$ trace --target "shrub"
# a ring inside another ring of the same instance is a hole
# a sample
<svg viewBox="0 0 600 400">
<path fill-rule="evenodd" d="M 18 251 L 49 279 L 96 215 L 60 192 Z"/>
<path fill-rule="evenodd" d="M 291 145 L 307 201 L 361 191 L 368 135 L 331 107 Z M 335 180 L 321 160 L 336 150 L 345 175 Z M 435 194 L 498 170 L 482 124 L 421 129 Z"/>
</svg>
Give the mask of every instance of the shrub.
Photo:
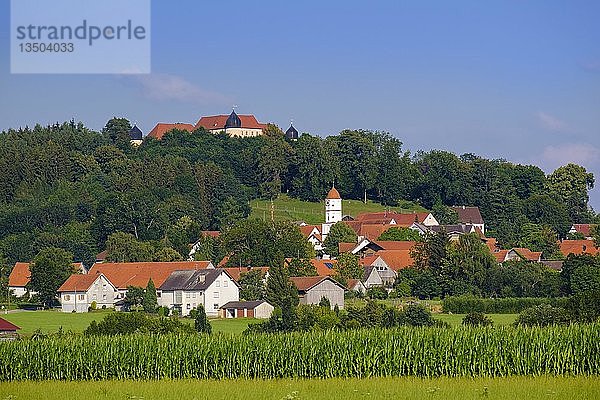
<svg viewBox="0 0 600 400">
<path fill-rule="evenodd" d="M 169 308 L 165 306 L 162 306 L 158 308 L 157 312 L 159 316 L 164 317 L 168 317 L 170 313 L 170 309 Z"/>
<path fill-rule="evenodd" d="M 542 304 L 527 309 L 521 312 L 514 324 L 516 326 L 538 326 L 559 325 L 570 324 L 570 317 L 568 313 L 565 309 L 557 307 L 553 307 L 547 304 Z"/>
<path fill-rule="evenodd" d="M 212 332 L 212 328 L 206 314 L 203 306 L 199 305 L 196 310 L 195 321 L 195 330 L 200 333 L 205 333 L 209 334 Z"/>
<path fill-rule="evenodd" d="M 548 304 L 557 307 L 565 308 L 568 302 L 568 298 L 481 298 L 469 295 L 462 296 L 450 296 L 445 298 L 443 302 L 443 311 L 447 313 L 466 314 L 473 312 L 479 312 L 489 314 L 509 314 L 518 313 L 526 309 L 537 305 Z"/>
<path fill-rule="evenodd" d="M 90 311 L 93 311 L 97 309 L 97 303 L 96 301 L 92 301 L 90 305 Z"/>
<path fill-rule="evenodd" d="M 327 297 L 323 296 L 320 301 L 319 304 L 320 307 L 331 308 L 331 305 L 329 299 Z"/>
<path fill-rule="evenodd" d="M 580 322 L 594 322 L 599 320 L 600 316 L 600 290 L 592 290 L 578 293 L 570 298 L 567 308 L 573 319 L 574 319 Z"/>
<path fill-rule="evenodd" d="M 462 321 L 462 325 L 477 326 L 489 326 L 493 325 L 493 321 L 487 316 L 483 313 L 477 312 L 473 312 L 466 315 L 465 316 Z"/>
<path fill-rule="evenodd" d="M 367 290 L 367 295 L 370 299 L 374 299 L 383 300 L 388 298 L 388 294 L 386 290 L 383 287 L 379 286 L 375 286 L 370 288 Z"/>
<path fill-rule="evenodd" d="M 403 322 L 408 325 L 415 326 L 433 326 L 435 323 L 430 311 L 420 304 L 413 304 L 408 306 L 404 309 L 403 316 Z"/>
</svg>

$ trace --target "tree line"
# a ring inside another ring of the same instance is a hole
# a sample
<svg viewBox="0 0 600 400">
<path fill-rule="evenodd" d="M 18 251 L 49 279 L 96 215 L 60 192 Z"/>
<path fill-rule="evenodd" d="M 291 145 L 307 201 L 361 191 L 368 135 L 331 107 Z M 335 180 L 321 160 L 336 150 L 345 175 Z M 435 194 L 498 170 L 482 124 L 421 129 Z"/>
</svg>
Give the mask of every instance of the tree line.
<svg viewBox="0 0 600 400">
<path fill-rule="evenodd" d="M 112 118 L 100 133 L 74 122 L 4 131 L 0 135 L 0 251 L 6 264 L 31 260 L 44 247 L 56 247 L 71 251 L 75 260 L 90 264 L 97 252 L 106 248 L 109 237 L 116 232 L 132 235 L 137 241 L 153 243 L 152 257 L 167 259 L 175 255 L 169 250 L 155 256 L 162 246 L 185 252 L 187 245 L 198 239 L 200 230 L 227 230 L 249 215 L 249 200 L 256 198 L 273 198 L 282 192 L 303 200 L 321 201 L 334 181 L 344 199 L 371 199 L 392 207 L 412 200 L 433 211 L 444 223 L 448 218 L 444 208 L 453 205 L 479 205 L 490 236 L 495 236 L 505 248 L 518 244 L 530 224 L 547 227 L 558 237 L 564 237 L 572 223 L 594 222 L 599 219 L 588 206 L 588 190 L 593 187 L 595 177 L 580 166 L 568 164 L 547 175 L 538 167 L 513 164 L 504 160 L 489 160 L 471 154 L 457 155 L 440 150 L 412 153 L 403 148 L 401 141 L 388 133 L 362 130 L 347 130 L 325 138 L 304 133 L 296 142 L 287 141 L 279 128 L 270 124 L 262 137 L 236 138 L 208 133 L 201 128 L 193 132 L 174 130 L 159 141 L 148 137 L 140 147 L 130 146 L 128 133 L 132 126 L 125 118 Z"/>
</svg>

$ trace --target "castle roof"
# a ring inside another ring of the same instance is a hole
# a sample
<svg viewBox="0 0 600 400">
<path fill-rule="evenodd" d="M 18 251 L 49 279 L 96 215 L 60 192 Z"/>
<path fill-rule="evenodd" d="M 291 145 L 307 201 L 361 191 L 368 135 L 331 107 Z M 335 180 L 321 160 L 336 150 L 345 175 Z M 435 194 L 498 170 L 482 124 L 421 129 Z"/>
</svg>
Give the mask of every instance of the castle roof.
<svg viewBox="0 0 600 400">
<path fill-rule="evenodd" d="M 293 125 L 294 124 L 290 124 L 290 127 L 286 130 L 285 134 L 286 138 L 290 139 L 291 140 L 297 140 L 299 135 L 298 131 L 296 129 Z"/>
</svg>

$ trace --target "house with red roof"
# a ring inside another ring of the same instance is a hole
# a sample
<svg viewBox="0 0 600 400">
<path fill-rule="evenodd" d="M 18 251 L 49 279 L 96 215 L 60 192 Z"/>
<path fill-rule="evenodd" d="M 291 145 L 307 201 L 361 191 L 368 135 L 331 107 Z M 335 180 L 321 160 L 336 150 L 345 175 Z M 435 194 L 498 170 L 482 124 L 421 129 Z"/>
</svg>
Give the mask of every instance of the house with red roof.
<svg viewBox="0 0 600 400">
<path fill-rule="evenodd" d="M 34 291 L 29 291 L 26 287 L 30 281 L 30 263 L 26 262 L 16 262 L 9 276 L 8 286 L 13 295 L 17 297 L 30 296 L 36 294 Z M 79 263 L 73 263 L 74 272 L 85 273 L 86 271 L 82 263 L 78 262 Z"/>
<path fill-rule="evenodd" d="M 522 261 L 541 262 L 542 252 L 534 252 L 529 249 L 525 248 L 514 248 L 507 250 L 499 250 L 492 252 L 492 254 L 500 264 L 507 261 Z"/>
<path fill-rule="evenodd" d="M 76 274 L 72 275 L 59 287 L 58 292 L 61 305 L 62 312 L 87 312 L 94 302 L 97 308 L 113 308 L 118 291 L 116 287 L 101 273 L 97 274 Z"/>
<path fill-rule="evenodd" d="M 598 226 L 595 224 L 573 224 L 571 228 L 568 233 L 571 234 L 579 234 L 583 235 L 584 239 L 588 240 L 592 240 L 592 229 L 593 229 Z"/>
<path fill-rule="evenodd" d="M 580 255 L 583 254 L 596 255 L 600 253 L 600 248 L 596 247 L 594 240 L 562 240 L 559 245 L 561 253 L 566 257 L 570 254 Z"/>
<path fill-rule="evenodd" d="M 180 130 L 184 131 L 193 132 L 195 128 L 192 124 L 184 123 L 157 123 L 155 127 L 149 132 L 147 136 L 159 140 L 161 140 L 165 134 L 174 130 Z"/>
<path fill-rule="evenodd" d="M 478 207 L 470 206 L 466 206 L 455 206 L 451 208 L 456 212 L 458 217 L 458 221 L 462 224 L 472 225 L 479 229 L 485 235 L 485 224 L 479 209 Z"/>
</svg>

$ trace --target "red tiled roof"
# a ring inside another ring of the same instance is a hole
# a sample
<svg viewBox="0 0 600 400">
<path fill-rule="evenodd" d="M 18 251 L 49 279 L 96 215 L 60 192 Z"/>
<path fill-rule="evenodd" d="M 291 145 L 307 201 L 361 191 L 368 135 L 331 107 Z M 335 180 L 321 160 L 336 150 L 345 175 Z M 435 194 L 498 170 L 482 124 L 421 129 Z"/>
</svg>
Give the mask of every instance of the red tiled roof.
<svg viewBox="0 0 600 400">
<path fill-rule="evenodd" d="M 174 129 L 183 130 L 190 132 L 194 131 L 194 126 L 190 124 L 184 123 L 157 123 L 157 125 L 149 132 L 148 136 L 159 140 L 168 132 Z"/>
<path fill-rule="evenodd" d="M 291 277 L 290 280 L 295 284 L 296 288 L 300 291 L 305 292 L 309 290 L 320 283 L 325 280 L 330 280 L 335 283 L 339 286 L 343 288 L 344 287 L 332 278 L 328 276 L 312 276 L 310 277 Z"/>
<path fill-rule="evenodd" d="M 409 213 L 403 214 L 391 211 L 386 212 L 375 212 L 365 213 L 359 214 L 356 218 L 357 221 L 361 221 L 365 223 L 372 221 L 390 221 L 393 219 L 397 225 L 407 227 L 411 225 L 415 222 L 423 223 L 430 213 L 426 212 L 413 213 Z"/>
<path fill-rule="evenodd" d="M 239 280 L 242 274 L 252 271 L 256 270 L 260 270 L 263 274 L 269 271 L 269 267 L 228 267 L 223 269 L 225 269 L 229 274 L 234 281 L 239 282 Z"/>
<path fill-rule="evenodd" d="M 411 255 L 411 249 L 405 249 L 403 250 L 383 250 L 376 253 L 376 255 L 380 256 L 390 268 L 396 271 L 412 266 L 415 263 Z"/>
<path fill-rule="evenodd" d="M 380 224 L 362 223 L 359 230 L 359 236 L 362 236 L 370 240 L 376 240 L 381 234 L 387 230 L 392 227 L 396 227 L 398 225 Z"/>
<path fill-rule="evenodd" d="M 21 262 L 17 262 L 13 268 L 9 276 L 9 286 L 13 287 L 17 287 L 24 286 L 29 283 L 30 277 L 29 263 Z"/>
<path fill-rule="evenodd" d="M 509 250 L 497 250 L 499 251 L 495 251 L 492 253 L 498 263 L 500 263 L 504 261 Z"/>
<path fill-rule="evenodd" d="M 316 228 L 319 232 L 320 234 L 320 230 L 318 226 L 316 225 L 305 225 L 299 227 L 301 232 L 305 237 L 309 237 L 312 231 Z"/>
<path fill-rule="evenodd" d="M 21 329 L 21 328 L 2 318 L 0 318 L 0 331 L 8 331 L 13 332 L 17 330 Z"/>
<path fill-rule="evenodd" d="M 525 248 L 514 248 L 511 250 L 513 250 L 518 253 L 521 257 L 529 261 L 539 261 L 541 258 L 542 252 L 534 252 L 529 249 Z"/>
<path fill-rule="evenodd" d="M 352 220 L 350 221 L 341 221 L 345 224 L 351 228 L 355 233 L 359 234 L 361 229 L 362 223 L 361 221 Z"/>
<path fill-rule="evenodd" d="M 484 224 L 484 222 L 478 207 L 464 206 L 456 206 L 451 208 L 458 214 L 458 218 L 461 223 L 466 224 Z"/>
<path fill-rule="evenodd" d="M 573 224 L 573 228 L 574 228 L 576 232 L 578 232 L 582 234 L 586 237 L 591 237 L 591 231 L 592 227 L 597 226 L 594 224 Z"/>
<path fill-rule="evenodd" d="M 29 283 L 30 279 L 30 271 L 29 269 L 30 263 L 22 262 L 17 262 L 13 268 L 9 277 L 9 287 L 20 287 L 25 286 Z M 85 272 L 82 262 L 72 263 L 74 271 L 78 271 Z"/>
<path fill-rule="evenodd" d="M 337 260 L 325 259 L 311 259 L 310 261 L 315 268 L 319 276 L 330 276 L 336 273 L 335 267 L 337 263 Z M 331 264 L 330 268 L 327 264 Z"/>
<path fill-rule="evenodd" d="M 357 243 L 340 242 L 338 245 L 338 249 L 340 254 L 342 253 L 346 253 L 352 251 L 357 245 Z"/>
<path fill-rule="evenodd" d="M 563 255 L 567 256 L 570 254 L 576 254 L 574 255 L 585 254 L 595 255 L 600 253 L 600 249 L 596 247 L 593 240 L 563 240 L 560 244 L 560 250 Z"/>
<path fill-rule="evenodd" d="M 215 238 L 220 236 L 220 231 L 201 231 L 202 236 L 207 237 L 211 237 Z"/>
<path fill-rule="evenodd" d="M 229 116 L 230 115 L 217 115 L 213 116 L 205 116 L 200 118 L 196 124 L 194 129 L 197 129 L 201 127 L 207 130 L 224 130 L 226 122 Z M 265 129 L 267 125 L 262 123 L 258 122 L 254 115 L 243 115 L 237 114 L 241 121 L 242 128 L 257 129 Z"/>
<path fill-rule="evenodd" d="M 348 279 L 347 281 L 347 285 L 349 289 L 353 289 L 362 282 L 358 279 Z"/>
<path fill-rule="evenodd" d="M 185 261 L 183 262 L 144 262 L 122 263 L 95 263 L 88 273 L 92 275 L 101 273 L 105 275 L 110 282 L 116 287 L 120 289 L 125 289 L 129 286 L 146 287 L 151 278 L 156 287 L 160 287 L 172 272 L 179 270 L 189 270 L 206 269 L 210 263 L 209 261 Z"/>
<path fill-rule="evenodd" d="M 341 197 L 339 193 L 335 187 L 332 187 L 328 193 L 326 197 L 326 199 L 341 199 Z"/>
<path fill-rule="evenodd" d="M 497 243 L 497 240 L 494 238 L 482 238 L 485 244 L 492 253 L 498 249 Z"/>
<path fill-rule="evenodd" d="M 97 278 L 98 278 L 98 274 L 73 274 L 59 287 L 58 292 L 66 292 L 83 291 L 87 291 Z"/>
</svg>

